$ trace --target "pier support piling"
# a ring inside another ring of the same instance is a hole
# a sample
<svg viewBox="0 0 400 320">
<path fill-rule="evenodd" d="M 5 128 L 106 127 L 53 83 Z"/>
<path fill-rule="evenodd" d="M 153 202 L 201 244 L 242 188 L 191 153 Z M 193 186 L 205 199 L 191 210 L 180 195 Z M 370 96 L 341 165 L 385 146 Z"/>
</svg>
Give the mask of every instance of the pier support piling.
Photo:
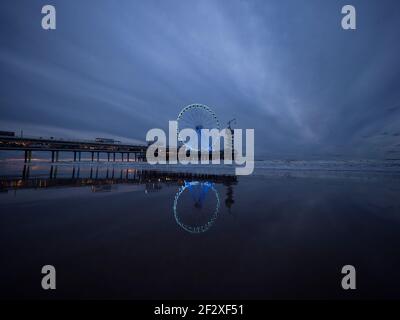
<svg viewBox="0 0 400 320">
<path fill-rule="evenodd" d="M 25 162 L 31 162 L 32 158 L 32 152 L 31 150 L 27 150 L 26 152 L 25 150 Z"/>
</svg>

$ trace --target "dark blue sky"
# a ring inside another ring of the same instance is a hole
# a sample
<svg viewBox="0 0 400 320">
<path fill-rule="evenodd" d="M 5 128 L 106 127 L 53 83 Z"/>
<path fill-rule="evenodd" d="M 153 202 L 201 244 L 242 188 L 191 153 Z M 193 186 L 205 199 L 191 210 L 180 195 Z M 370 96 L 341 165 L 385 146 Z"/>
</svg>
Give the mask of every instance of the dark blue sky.
<svg viewBox="0 0 400 320">
<path fill-rule="evenodd" d="M 239 128 L 255 128 L 257 156 L 284 157 L 330 157 L 336 155 L 351 157 L 400 157 L 400 3 L 396 0 L 328 1 L 324 0 L 240 1 L 217 0 L 207 1 L 132 1 L 20 1 L 2 0 L 0 6 L 0 57 L 1 107 L 0 129 L 22 130 L 27 134 L 89 138 L 107 136 L 144 141 L 147 130 L 156 127 L 166 128 L 168 120 L 173 120 L 184 106 L 195 102 L 210 105 L 223 123 L 236 116 Z M 57 8 L 57 30 L 45 32 L 41 27 L 41 6 L 52 3 Z M 357 31 L 344 31 L 341 27 L 341 7 L 350 3 L 357 8 Z"/>
</svg>

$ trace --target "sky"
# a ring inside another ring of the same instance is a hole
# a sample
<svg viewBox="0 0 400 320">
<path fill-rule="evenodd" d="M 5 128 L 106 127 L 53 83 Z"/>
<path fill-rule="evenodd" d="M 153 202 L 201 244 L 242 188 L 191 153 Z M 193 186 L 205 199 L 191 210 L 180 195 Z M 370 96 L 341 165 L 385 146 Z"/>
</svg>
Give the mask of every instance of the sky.
<svg viewBox="0 0 400 320">
<path fill-rule="evenodd" d="M 400 158 L 400 3 L 396 0 L 348 0 L 344 1 L 308 0 L 241 1 L 237 0 L 119 1 L 93 0 L 71 1 L 3 0 L 0 5 L 0 130 L 22 131 L 27 135 L 79 138 L 112 137 L 127 142 L 145 141 L 146 132 L 153 128 L 167 128 L 169 120 L 175 120 L 183 107 L 193 103 L 202 103 L 212 108 L 223 127 L 232 117 L 237 119 L 236 128 L 253 128 L 255 132 L 255 153 L 258 158 Z M 43 30 L 41 26 L 41 7 L 50 3 L 56 7 L 57 30 Z M 357 12 L 357 30 L 341 29 L 341 7 L 351 3 Z"/>
</svg>

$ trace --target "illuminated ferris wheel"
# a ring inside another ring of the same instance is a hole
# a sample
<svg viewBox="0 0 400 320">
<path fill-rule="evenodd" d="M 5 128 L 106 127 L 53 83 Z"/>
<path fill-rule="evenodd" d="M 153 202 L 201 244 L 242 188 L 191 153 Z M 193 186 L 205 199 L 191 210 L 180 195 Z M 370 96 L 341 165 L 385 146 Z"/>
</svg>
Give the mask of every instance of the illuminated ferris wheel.
<svg viewBox="0 0 400 320">
<path fill-rule="evenodd" d="M 220 124 L 218 119 L 215 113 L 208 106 L 201 104 L 191 104 L 182 109 L 178 116 L 177 120 L 178 124 L 178 135 L 181 130 L 186 129 L 192 129 L 196 131 L 198 140 L 197 143 L 194 141 L 189 141 L 184 143 L 190 150 L 197 151 L 210 151 L 212 146 L 209 145 L 205 148 L 201 146 L 201 141 L 205 139 L 205 138 L 201 131 L 203 129 L 220 129 Z"/>
</svg>

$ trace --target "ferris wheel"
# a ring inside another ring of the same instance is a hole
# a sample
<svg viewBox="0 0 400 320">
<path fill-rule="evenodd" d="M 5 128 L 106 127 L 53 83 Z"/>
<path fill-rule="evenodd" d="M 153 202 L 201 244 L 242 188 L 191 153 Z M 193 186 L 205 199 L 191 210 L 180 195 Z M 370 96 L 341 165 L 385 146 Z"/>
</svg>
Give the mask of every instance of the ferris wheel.
<svg viewBox="0 0 400 320">
<path fill-rule="evenodd" d="M 184 144 L 191 150 L 197 151 L 201 150 L 206 151 L 210 151 L 212 146 L 208 145 L 205 150 L 201 145 L 202 138 L 205 139 L 205 138 L 201 131 L 203 129 L 220 129 L 219 121 L 215 113 L 208 106 L 201 104 L 191 104 L 182 109 L 178 116 L 177 120 L 178 124 L 178 135 L 181 130 L 186 129 L 192 129 L 196 131 L 198 140 L 197 143 L 193 141 L 189 141 Z"/>
</svg>

